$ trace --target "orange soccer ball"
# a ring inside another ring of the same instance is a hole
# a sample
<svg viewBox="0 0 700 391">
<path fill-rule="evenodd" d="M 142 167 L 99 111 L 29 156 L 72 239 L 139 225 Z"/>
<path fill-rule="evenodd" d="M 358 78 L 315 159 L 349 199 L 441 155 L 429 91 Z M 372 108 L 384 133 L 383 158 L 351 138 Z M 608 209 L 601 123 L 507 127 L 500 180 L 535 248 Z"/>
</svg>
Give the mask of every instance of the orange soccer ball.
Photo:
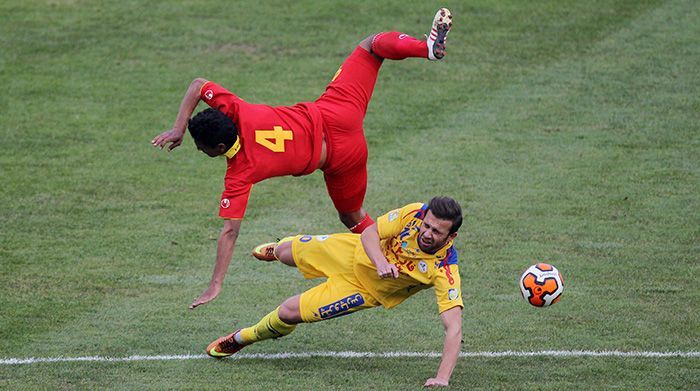
<svg viewBox="0 0 700 391">
<path fill-rule="evenodd" d="M 524 272 L 520 278 L 519 284 L 523 297 L 532 305 L 538 307 L 544 307 L 549 306 L 555 303 L 560 299 L 564 289 L 563 279 L 559 271 L 554 266 L 544 263 L 538 263 L 531 266 Z"/>
</svg>

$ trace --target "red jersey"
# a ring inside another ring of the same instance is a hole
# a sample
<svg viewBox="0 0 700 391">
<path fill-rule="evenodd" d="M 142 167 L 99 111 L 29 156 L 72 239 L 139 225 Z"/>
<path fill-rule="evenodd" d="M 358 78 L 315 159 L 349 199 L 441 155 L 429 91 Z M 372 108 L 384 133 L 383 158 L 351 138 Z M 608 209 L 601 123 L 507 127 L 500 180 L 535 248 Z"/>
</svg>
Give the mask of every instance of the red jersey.
<svg viewBox="0 0 700 391">
<path fill-rule="evenodd" d="M 238 140 L 241 148 L 236 152 L 234 148 L 226 153 L 228 166 L 224 181 L 225 187 L 221 198 L 219 215 L 223 218 L 243 219 L 252 185 L 267 178 L 289 175 L 299 176 L 311 173 L 318 167 L 322 148 L 323 134 L 323 121 L 320 113 L 314 103 L 300 103 L 294 106 L 280 107 L 248 103 L 216 83 L 209 81 L 202 86 L 200 97 L 211 107 L 217 109 L 233 120 L 238 129 Z"/>
</svg>

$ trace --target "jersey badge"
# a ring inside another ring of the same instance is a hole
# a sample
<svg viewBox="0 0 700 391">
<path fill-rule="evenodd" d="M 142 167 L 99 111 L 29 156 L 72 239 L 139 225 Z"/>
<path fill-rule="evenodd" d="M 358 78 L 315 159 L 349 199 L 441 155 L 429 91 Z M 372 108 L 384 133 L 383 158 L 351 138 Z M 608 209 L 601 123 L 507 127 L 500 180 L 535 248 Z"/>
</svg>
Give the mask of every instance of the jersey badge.
<svg viewBox="0 0 700 391">
<path fill-rule="evenodd" d="M 458 290 L 454 288 L 450 288 L 448 291 L 448 296 L 449 300 L 454 300 L 458 298 L 459 294 Z"/>
<path fill-rule="evenodd" d="M 418 265 L 419 270 L 423 273 L 426 273 L 428 268 L 426 262 L 424 261 L 420 261 Z"/>
<path fill-rule="evenodd" d="M 388 221 L 391 222 L 395 220 L 399 215 L 399 211 L 397 210 L 393 210 L 395 211 L 390 212 L 388 216 Z"/>
</svg>

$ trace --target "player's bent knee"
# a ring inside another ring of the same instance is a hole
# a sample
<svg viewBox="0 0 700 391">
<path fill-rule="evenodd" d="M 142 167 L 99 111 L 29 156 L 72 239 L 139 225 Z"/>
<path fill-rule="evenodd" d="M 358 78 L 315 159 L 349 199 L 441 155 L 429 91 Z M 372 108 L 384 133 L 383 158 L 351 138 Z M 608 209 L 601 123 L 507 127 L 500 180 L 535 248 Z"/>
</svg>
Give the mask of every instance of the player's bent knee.
<svg viewBox="0 0 700 391">
<path fill-rule="evenodd" d="M 300 303 L 300 295 L 299 295 L 289 298 L 282 303 L 279 308 L 279 319 L 288 324 L 297 324 L 302 322 L 299 303 Z"/>
<path fill-rule="evenodd" d="M 371 52 L 371 45 L 374 38 L 377 34 L 372 34 L 366 38 L 359 43 L 358 46 L 361 47 L 369 52 Z"/>
<path fill-rule="evenodd" d="M 363 209 L 359 209 L 361 210 L 355 212 L 349 213 L 339 213 L 340 220 L 346 225 L 351 232 L 356 233 L 361 233 L 368 227 L 375 223 L 371 216 Z"/>
<path fill-rule="evenodd" d="M 274 251 L 275 257 L 281 262 L 289 266 L 295 267 L 296 265 L 293 258 L 292 245 L 292 241 L 288 241 L 279 244 Z"/>
<path fill-rule="evenodd" d="M 364 217 L 365 217 L 366 213 L 363 209 L 352 212 L 344 212 L 346 213 L 340 212 L 338 214 L 339 218 L 343 224 L 344 224 L 349 228 L 361 222 Z"/>
</svg>

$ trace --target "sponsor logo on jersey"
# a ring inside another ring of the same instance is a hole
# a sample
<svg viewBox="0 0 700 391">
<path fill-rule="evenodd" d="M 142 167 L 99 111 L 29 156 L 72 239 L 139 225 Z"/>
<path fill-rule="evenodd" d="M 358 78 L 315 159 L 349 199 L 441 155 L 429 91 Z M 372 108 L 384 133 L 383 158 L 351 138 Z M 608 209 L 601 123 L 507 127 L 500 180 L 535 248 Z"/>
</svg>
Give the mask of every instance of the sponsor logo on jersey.
<svg viewBox="0 0 700 391">
<path fill-rule="evenodd" d="M 214 94 L 212 90 L 207 90 L 204 94 L 204 95 L 207 100 L 211 100 L 214 96 Z"/>
<path fill-rule="evenodd" d="M 222 208 L 226 209 L 230 207 L 230 200 L 227 198 L 223 198 L 220 203 L 221 207 Z"/>
<path fill-rule="evenodd" d="M 304 243 L 311 241 L 313 238 L 314 237 L 307 235 L 303 235 L 299 240 Z"/>
<path fill-rule="evenodd" d="M 455 283 L 455 282 L 454 278 L 450 269 L 450 265 L 448 263 L 443 269 L 450 285 L 454 285 Z"/>
<path fill-rule="evenodd" d="M 403 240 L 407 237 L 409 237 L 412 233 L 412 231 L 418 232 L 420 230 L 419 229 L 415 220 L 410 222 L 402 229 L 402 230 L 399 235 L 399 240 Z"/>
<path fill-rule="evenodd" d="M 319 241 L 324 241 L 328 239 L 329 237 L 329 235 L 320 235 L 315 238 Z"/>
<path fill-rule="evenodd" d="M 428 268 L 426 262 L 424 261 L 420 261 L 418 265 L 419 270 L 423 273 L 426 273 Z"/>
<path fill-rule="evenodd" d="M 321 319 L 326 319 L 347 314 L 351 309 L 359 306 L 365 303 L 364 299 L 360 293 L 355 293 L 355 294 L 348 296 L 328 305 L 319 308 L 318 311 Z"/>
<path fill-rule="evenodd" d="M 416 270 L 415 269 L 415 265 L 412 260 L 403 258 L 397 258 L 393 263 L 397 268 L 399 272 L 402 272 L 404 267 L 410 271 Z"/>
<path fill-rule="evenodd" d="M 450 288 L 448 291 L 448 296 L 449 300 L 454 300 L 458 298 L 459 297 L 459 293 L 457 289 L 453 288 Z"/>
</svg>

